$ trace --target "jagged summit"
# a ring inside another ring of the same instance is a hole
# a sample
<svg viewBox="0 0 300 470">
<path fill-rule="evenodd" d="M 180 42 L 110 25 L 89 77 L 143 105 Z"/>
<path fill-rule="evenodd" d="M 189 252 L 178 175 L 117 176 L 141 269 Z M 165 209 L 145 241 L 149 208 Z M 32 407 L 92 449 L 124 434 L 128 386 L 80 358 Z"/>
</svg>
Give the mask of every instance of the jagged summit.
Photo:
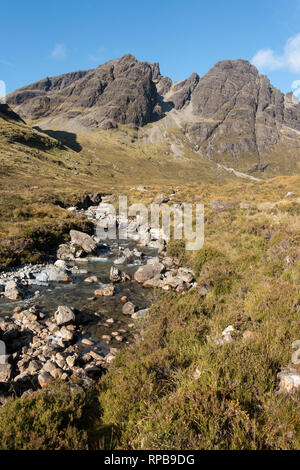
<svg viewBox="0 0 300 470">
<path fill-rule="evenodd" d="M 241 59 L 219 61 L 202 77 L 195 73 L 185 80 L 173 83 L 171 79 L 161 75 L 159 64 L 138 61 L 133 55 L 127 54 L 120 58 L 112 60 L 92 70 L 79 71 L 45 79 L 22 88 L 8 95 L 8 104 L 24 119 L 34 121 L 43 129 L 71 130 L 79 133 L 82 129 L 101 130 L 113 129 L 122 124 L 136 126 L 141 129 L 147 124 L 152 123 L 153 131 L 148 140 L 153 144 L 159 144 L 163 139 L 167 139 L 166 130 L 176 128 L 194 151 L 211 160 L 231 167 L 249 171 L 268 168 L 268 164 L 277 165 L 278 169 L 288 166 L 290 171 L 297 171 L 300 153 L 300 105 L 288 95 L 284 94 L 271 85 L 267 76 L 259 74 L 256 68 L 249 62 Z M 143 131 L 140 135 L 145 142 Z"/>
</svg>

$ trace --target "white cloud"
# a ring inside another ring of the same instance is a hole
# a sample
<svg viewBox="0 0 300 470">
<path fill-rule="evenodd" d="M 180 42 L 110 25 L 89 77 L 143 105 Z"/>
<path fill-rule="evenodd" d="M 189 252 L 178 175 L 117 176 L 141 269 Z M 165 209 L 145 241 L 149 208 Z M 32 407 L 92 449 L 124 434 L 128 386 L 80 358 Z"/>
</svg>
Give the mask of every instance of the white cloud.
<svg viewBox="0 0 300 470">
<path fill-rule="evenodd" d="M 300 72 L 300 34 L 299 34 L 294 37 L 290 38 L 287 42 L 285 48 L 285 55 L 291 71 L 296 72 Z"/>
<path fill-rule="evenodd" d="M 291 86 L 292 90 L 294 90 L 300 88 L 300 80 L 296 80 L 294 81 L 293 81 Z"/>
<path fill-rule="evenodd" d="M 64 60 L 66 56 L 67 53 L 66 48 L 64 44 L 56 44 L 56 45 L 52 51 L 51 54 L 52 57 L 58 60 Z"/>
<path fill-rule="evenodd" d="M 276 57 L 273 50 L 269 49 L 261 49 L 252 59 L 252 63 L 259 69 L 267 68 L 270 70 L 281 68 L 283 65 L 282 59 L 280 57 Z"/>
<path fill-rule="evenodd" d="M 295 36 L 288 39 L 284 47 L 284 51 L 282 55 L 278 55 L 271 49 L 262 49 L 252 58 L 252 62 L 258 69 L 265 70 L 270 70 L 287 69 L 292 72 L 296 73 L 300 73 L 300 33 Z"/>
<path fill-rule="evenodd" d="M 292 99 L 293 99 L 294 104 L 299 104 L 300 90 L 300 81 L 299 79 L 294 81 L 293 82 L 291 86 L 293 93 Z"/>
<path fill-rule="evenodd" d="M 5 104 L 6 102 L 6 85 L 4 81 L 0 80 L 0 102 L 1 104 Z"/>
</svg>

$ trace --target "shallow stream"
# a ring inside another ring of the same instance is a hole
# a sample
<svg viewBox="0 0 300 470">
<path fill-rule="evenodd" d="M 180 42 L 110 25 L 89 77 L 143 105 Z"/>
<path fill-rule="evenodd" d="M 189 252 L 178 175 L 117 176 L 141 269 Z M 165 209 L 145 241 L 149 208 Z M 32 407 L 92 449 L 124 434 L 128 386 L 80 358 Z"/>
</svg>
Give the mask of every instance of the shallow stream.
<svg viewBox="0 0 300 470">
<path fill-rule="evenodd" d="M 123 314 L 122 309 L 123 304 L 121 300 L 123 296 L 135 304 L 138 310 L 149 307 L 154 299 L 153 289 L 145 288 L 133 280 L 115 284 L 115 294 L 110 297 L 94 297 L 95 290 L 107 285 L 111 285 L 109 278 L 110 267 L 114 265 L 114 260 L 120 257 L 120 248 L 137 248 L 135 243 L 126 241 L 112 244 L 105 250 L 99 252 L 97 257 L 91 257 L 79 262 L 67 263 L 77 267 L 81 270 L 86 270 L 89 272 L 72 276 L 73 281 L 68 283 L 56 282 L 49 282 L 47 286 L 35 285 L 29 287 L 25 300 L 19 301 L 10 301 L 5 298 L 0 298 L 0 316 L 12 314 L 16 306 L 30 306 L 37 305 L 42 312 L 52 315 L 60 304 L 75 308 L 84 314 L 90 314 L 90 321 L 85 324 L 85 337 L 98 342 L 102 342 L 102 335 L 109 335 L 113 338 L 109 343 L 110 347 L 120 347 L 120 343 L 114 339 L 113 332 L 119 332 L 124 339 L 124 343 L 132 342 L 135 332 L 131 317 Z M 139 247 L 138 250 L 143 252 L 145 256 L 140 259 L 134 259 L 133 264 L 118 265 L 117 267 L 128 274 L 133 278 L 134 273 L 138 267 L 146 262 L 148 258 L 156 255 L 156 250 L 152 249 Z M 101 283 L 84 283 L 85 278 L 96 275 Z M 33 295 L 36 290 L 40 292 L 37 296 Z"/>
</svg>

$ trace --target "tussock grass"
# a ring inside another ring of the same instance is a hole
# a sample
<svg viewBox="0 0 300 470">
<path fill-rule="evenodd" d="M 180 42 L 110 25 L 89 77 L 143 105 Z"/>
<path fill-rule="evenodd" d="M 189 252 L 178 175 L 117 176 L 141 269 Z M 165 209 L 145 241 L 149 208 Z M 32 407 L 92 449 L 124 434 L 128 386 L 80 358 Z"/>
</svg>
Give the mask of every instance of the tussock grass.
<svg viewBox="0 0 300 470">
<path fill-rule="evenodd" d="M 205 249 L 195 253 L 185 251 L 181 242 L 170 242 L 169 250 L 172 255 L 177 256 L 195 269 L 199 285 L 210 285 L 210 292 L 204 297 L 195 290 L 182 295 L 167 294 L 152 308 L 150 316 L 143 324 L 144 341 L 122 352 L 101 384 L 100 401 L 103 407 L 103 423 L 119 426 L 121 437 L 119 441 L 120 448 L 128 448 L 128 441 L 134 449 L 299 449 L 300 422 L 299 395 L 287 396 L 278 394 L 277 374 L 281 367 L 291 366 L 292 342 L 300 337 L 299 315 L 300 311 L 300 287 L 299 266 L 300 252 L 299 235 L 300 224 L 279 211 L 274 221 L 272 214 L 253 210 L 250 215 L 237 208 L 218 214 L 208 211 Z M 228 325 L 234 325 L 233 344 L 217 345 L 214 341 Z M 243 338 L 244 331 L 253 333 L 250 341 Z M 231 188 L 237 197 L 239 190 Z M 195 370 L 200 376 L 195 378 Z"/>
</svg>

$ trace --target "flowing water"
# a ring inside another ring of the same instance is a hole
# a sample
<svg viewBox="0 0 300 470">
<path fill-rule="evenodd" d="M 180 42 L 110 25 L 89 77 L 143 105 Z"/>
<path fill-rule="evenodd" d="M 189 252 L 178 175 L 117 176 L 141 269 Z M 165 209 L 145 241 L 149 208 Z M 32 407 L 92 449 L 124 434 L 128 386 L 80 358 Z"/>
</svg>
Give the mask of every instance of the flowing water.
<svg viewBox="0 0 300 470">
<path fill-rule="evenodd" d="M 9 301 L 4 298 L 0 298 L 0 315 L 11 315 L 16 305 L 27 306 L 37 305 L 42 312 L 53 315 L 59 305 L 66 305 L 77 309 L 90 319 L 85 328 L 86 337 L 98 342 L 105 335 L 109 335 L 113 332 L 119 332 L 124 338 L 124 342 L 132 342 L 135 331 L 131 317 L 123 314 L 122 309 L 123 304 L 120 299 L 124 296 L 136 305 L 139 310 L 149 307 L 154 299 L 153 289 L 144 288 L 134 280 L 115 284 L 115 294 L 110 297 L 94 297 L 95 290 L 107 285 L 111 285 L 109 278 L 109 273 L 114 260 L 120 256 L 119 247 L 132 249 L 137 246 L 133 243 L 125 243 L 119 242 L 117 246 L 111 245 L 107 250 L 100 253 L 98 257 L 88 258 L 83 261 L 71 263 L 81 269 L 87 270 L 88 274 L 80 274 L 73 277 L 73 281 L 69 283 L 50 282 L 47 286 L 31 286 L 28 290 L 27 298 L 22 301 Z M 150 257 L 156 255 L 156 250 L 143 248 L 144 257 L 140 259 L 135 259 L 133 264 L 117 265 L 119 269 L 129 274 L 131 278 L 138 267 Z M 93 275 L 97 276 L 100 282 L 91 284 L 84 282 L 86 278 Z M 111 347 L 121 347 L 119 343 L 112 336 Z M 34 292 L 39 289 L 40 295 L 34 296 Z M 113 319 L 113 323 L 107 323 L 107 319 Z"/>
</svg>

